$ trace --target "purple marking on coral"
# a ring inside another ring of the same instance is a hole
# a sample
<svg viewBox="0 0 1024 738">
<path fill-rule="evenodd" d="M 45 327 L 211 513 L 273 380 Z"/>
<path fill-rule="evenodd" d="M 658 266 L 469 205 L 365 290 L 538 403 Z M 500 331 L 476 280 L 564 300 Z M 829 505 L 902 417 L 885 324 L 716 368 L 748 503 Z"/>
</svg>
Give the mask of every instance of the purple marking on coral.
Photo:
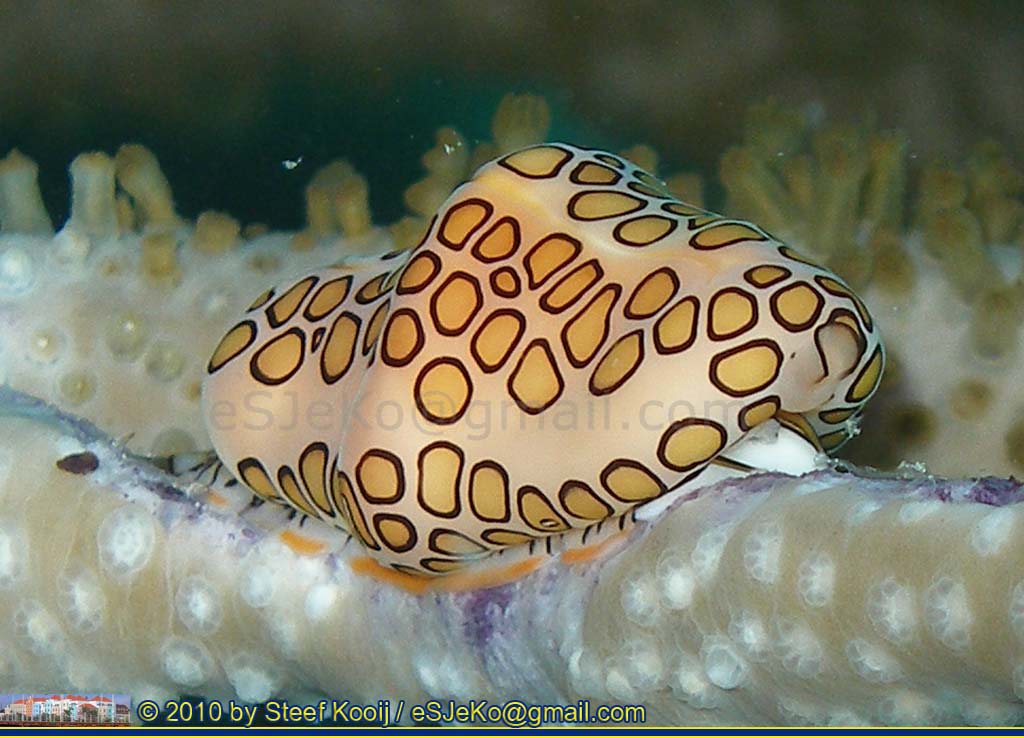
<svg viewBox="0 0 1024 738">
<path fill-rule="evenodd" d="M 339 568 L 340 564 L 338 557 L 335 552 L 329 552 L 324 559 L 324 564 L 328 571 L 332 573 L 336 572 Z"/>
<path fill-rule="evenodd" d="M 162 482 L 158 482 L 147 485 L 149 489 L 157 494 L 157 496 L 164 500 L 175 501 L 180 501 L 188 498 L 183 491 L 168 483 Z"/>
<path fill-rule="evenodd" d="M 485 648 L 495 634 L 496 620 L 504 615 L 510 602 L 514 599 L 514 585 L 510 584 L 483 590 L 466 592 L 455 601 L 462 611 L 463 617 L 462 631 L 467 639 L 481 649 Z"/>
<path fill-rule="evenodd" d="M 748 497 L 770 490 L 781 479 L 794 480 L 798 477 L 775 472 L 763 472 L 744 477 L 727 479 L 694 489 L 680 496 L 671 503 L 659 517 L 666 515 L 682 505 L 710 494 L 720 497 L 724 505 L 735 505 Z M 815 476 L 822 474 L 835 474 L 827 469 L 820 472 L 812 472 L 799 478 L 803 480 L 813 480 Z M 634 535 L 641 535 L 644 525 L 638 520 L 638 527 L 642 530 L 635 530 Z"/>
<path fill-rule="evenodd" d="M 909 480 L 894 477 L 885 481 L 892 483 L 899 482 L 898 492 L 952 504 L 967 503 L 983 504 L 993 506 L 1004 506 L 1024 502 L 1024 487 L 1016 480 L 1011 478 L 986 477 L 967 480 L 952 480 L 940 478 L 927 478 Z"/>
<path fill-rule="evenodd" d="M 995 506 L 1002 506 L 1024 502 L 1024 487 L 1016 480 L 1012 478 L 1007 479 L 1003 478 L 985 477 L 976 480 L 968 492 L 968 499 L 978 503 Z"/>
</svg>

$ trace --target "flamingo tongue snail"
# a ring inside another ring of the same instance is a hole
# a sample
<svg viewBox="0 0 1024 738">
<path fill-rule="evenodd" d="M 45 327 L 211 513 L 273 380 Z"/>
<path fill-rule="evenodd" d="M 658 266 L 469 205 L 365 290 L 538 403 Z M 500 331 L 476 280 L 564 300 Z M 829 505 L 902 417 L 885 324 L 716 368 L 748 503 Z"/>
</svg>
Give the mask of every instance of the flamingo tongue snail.
<svg viewBox="0 0 1024 738">
<path fill-rule="evenodd" d="M 446 200 L 418 248 L 357 263 L 329 266 L 261 296 L 225 336 L 210 359 L 202 393 L 206 421 L 220 459 L 257 494 L 342 527 L 363 543 L 378 572 L 429 578 L 491 569 L 479 583 L 492 583 L 527 571 L 554 545 L 578 554 L 628 525 L 639 506 L 696 483 L 716 464 L 743 468 L 728 458 L 757 426 L 772 420 L 823 452 L 843 444 L 882 374 L 884 353 L 874 322 L 861 301 L 836 275 L 804 258 L 752 223 L 722 217 L 679 202 L 653 177 L 615 154 L 550 143 L 518 151 L 485 165 Z"/>
</svg>

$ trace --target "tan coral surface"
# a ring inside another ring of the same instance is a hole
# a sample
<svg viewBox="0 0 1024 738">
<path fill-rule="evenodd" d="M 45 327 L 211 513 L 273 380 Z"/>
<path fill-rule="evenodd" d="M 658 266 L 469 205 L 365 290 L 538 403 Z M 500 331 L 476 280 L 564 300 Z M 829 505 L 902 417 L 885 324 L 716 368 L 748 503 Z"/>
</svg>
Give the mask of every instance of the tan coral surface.
<svg viewBox="0 0 1024 738">
<path fill-rule="evenodd" d="M 72 689 L 123 691 L 161 703 L 182 693 L 256 702 L 279 697 L 305 704 L 326 697 L 363 702 L 484 699 L 495 705 L 514 698 L 530 704 L 643 704 L 648 724 L 1005 723 L 1024 720 L 1024 586 L 1020 573 L 1024 560 L 1017 485 L 863 478 L 823 471 L 800 480 L 772 474 L 719 484 L 637 529 L 635 539 L 619 556 L 582 566 L 555 561 L 514 585 L 481 592 L 416 596 L 352 573 L 347 562 L 359 549 L 342 545 L 321 556 L 301 556 L 285 544 L 279 526 L 252 510 L 240 517 L 184 495 L 174 480 L 134 462 L 99 437 L 57 429 L 45 410 L 40 419 L 4 418 L 5 440 L 0 466 L 0 688 L 21 692 Z M 61 470 L 55 463 L 74 454 L 93 454 L 96 468 L 83 473 Z"/>
</svg>

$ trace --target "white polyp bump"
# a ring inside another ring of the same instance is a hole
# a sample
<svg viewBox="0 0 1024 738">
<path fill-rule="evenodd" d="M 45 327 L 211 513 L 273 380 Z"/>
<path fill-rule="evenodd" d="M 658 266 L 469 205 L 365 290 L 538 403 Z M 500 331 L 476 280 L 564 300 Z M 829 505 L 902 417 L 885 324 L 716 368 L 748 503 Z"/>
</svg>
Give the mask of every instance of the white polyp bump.
<svg viewBox="0 0 1024 738">
<path fill-rule="evenodd" d="M 1014 695 L 1020 700 L 1024 701 L 1024 663 L 1023 663 L 1016 666 L 1012 674 L 1012 680 Z"/>
<path fill-rule="evenodd" d="M 34 600 L 25 600 L 20 603 L 14 613 L 14 622 L 16 631 L 30 651 L 38 655 L 62 656 L 66 654 L 65 641 L 65 636 L 56 619 L 38 602 Z"/>
<path fill-rule="evenodd" d="M 737 688 L 744 684 L 748 676 L 749 668 L 746 662 L 737 652 L 733 644 L 725 636 L 713 635 L 704 638 L 701 648 L 701 659 L 707 679 L 716 686 L 722 689 L 729 690 Z"/>
<path fill-rule="evenodd" d="M 876 512 L 883 507 L 881 503 L 875 500 L 868 499 L 860 502 L 851 509 L 848 515 L 847 521 L 849 525 L 854 526 L 860 525 L 866 521 Z"/>
<path fill-rule="evenodd" d="M 617 657 L 618 666 L 626 675 L 633 687 L 642 693 L 649 692 L 661 686 L 664 678 L 664 666 L 657 643 L 653 639 L 641 637 L 627 640 L 620 648 Z"/>
<path fill-rule="evenodd" d="M 254 564 L 243 574 L 240 584 L 240 593 L 242 598 L 251 606 L 255 608 L 264 608 L 272 601 L 275 588 L 273 574 L 270 567 L 264 564 Z"/>
<path fill-rule="evenodd" d="M 67 434 L 63 434 L 52 441 L 54 452 L 58 457 L 62 457 L 87 451 L 87 447 L 78 439 L 73 436 Z"/>
<path fill-rule="evenodd" d="M 591 649 L 579 648 L 570 656 L 569 669 L 570 678 L 574 690 L 582 696 L 592 698 L 597 698 L 604 695 L 603 674 L 601 660 Z"/>
<path fill-rule="evenodd" d="M 438 652 L 435 648 L 419 652 L 413 659 L 413 670 L 424 692 L 434 697 L 462 698 L 471 696 L 477 685 L 472 665 L 461 660 L 455 654 Z"/>
<path fill-rule="evenodd" d="M 706 583 L 712 579 L 717 572 L 719 563 L 732 531 L 731 527 L 725 526 L 720 526 L 704 533 L 699 537 L 691 554 L 691 562 L 701 581 Z"/>
<path fill-rule="evenodd" d="M 68 686 L 78 690 L 84 691 L 109 679 L 109 672 L 102 669 L 93 661 L 84 659 L 79 653 L 75 658 L 67 660 L 64 666 L 64 678 Z"/>
<path fill-rule="evenodd" d="M 570 681 L 574 690 L 581 693 L 579 686 L 580 678 L 582 674 L 581 664 L 584 653 L 583 647 L 576 647 L 569 656 L 567 664 Z"/>
<path fill-rule="evenodd" d="M 804 601 L 811 607 L 822 607 L 828 604 L 832 598 L 835 576 L 835 565 L 830 557 L 823 553 L 816 553 L 803 560 L 798 568 L 797 589 Z"/>
<path fill-rule="evenodd" d="M 28 344 L 28 355 L 30 360 L 36 364 L 47 365 L 57 362 L 64 351 L 68 342 L 65 334 L 60 330 L 51 326 L 44 326 L 37 329 L 30 334 Z"/>
<path fill-rule="evenodd" d="M 4 496 L 4 491 L 10 487 L 8 480 L 14 467 L 14 455 L 10 449 L 0 449 L 0 501 L 2 501 Z M 1 343 L 0 346 L 0 357 L 3 357 L 7 353 Z M 0 367 L 0 384 L 4 383 L 5 379 L 3 375 L 3 371 Z"/>
<path fill-rule="evenodd" d="M 625 673 L 619 669 L 614 667 L 608 670 L 605 682 L 605 686 L 608 693 L 613 699 L 624 702 L 631 702 L 640 698 Z"/>
<path fill-rule="evenodd" d="M 161 648 L 160 657 L 164 672 L 170 680 L 179 685 L 191 688 L 197 687 L 208 681 L 212 674 L 214 667 L 214 661 L 206 647 L 200 642 L 185 638 L 174 636 L 167 639 Z"/>
<path fill-rule="evenodd" d="M 751 612 L 744 610 L 736 614 L 730 621 L 728 629 L 728 636 L 744 654 L 748 658 L 755 661 L 761 661 L 769 655 L 770 646 L 767 629 L 761 619 Z"/>
<path fill-rule="evenodd" d="M 625 580 L 622 585 L 620 596 L 620 602 L 626 616 L 630 621 L 642 627 L 649 627 L 657 621 L 660 611 L 658 586 L 654 577 L 648 574 L 637 574 L 635 578 Z"/>
<path fill-rule="evenodd" d="M 154 522 L 151 516 L 144 510 L 135 506 L 126 506 L 117 509 L 107 515 L 100 526 L 97 535 L 100 561 L 104 569 L 117 577 L 130 577 L 143 568 L 149 560 L 153 551 L 155 540 Z"/>
<path fill-rule="evenodd" d="M 782 529 L 777 521 L 765 521 L 758 524 L 743 542 L 742 551 L 744 566 L 751 578 L 764 584 L 773 584 L 777 579 L 779 572 L 779 559 L 783 538 Z"/>
<path fill-rule="evenodd" d="M 956 581 L 944 575 L 932 583 L 924 593 L 924 615 L 926 624 L 933 635 L 951 650 L 964 650 L 970 645 L 970 628 L 973 621 L 973 615 L 966 589 L 962 582 Z"/>
<path fill-rule="evenodd" d="M 297 576 L 296 581 L 306 583 L 315 580 L 322 572 L 322 564 L 318 558 L 311 556 L 299 556 L 290 551 L 293 570 Z"/>
<path fill-rule="evenodd" d="M 29 548 L 27 538 L 21 528 L 9 521 L 0 521 L 0 590 L 13 588 L 23 577 L 26 571 Z"/>
<path fill-rule="evenodd" d="M 290 613 L 282 617 L 270 617 L 267 627 L 270 638 L 270 645 L 274 646 L 280 654 L 290 659 L 298 658 L 299 652 L 300 638 L 297 623 L 292 619 Z"/>
<path fill-rule="evenodd" d="M 151 681 L 125 682 L 124 692 L 131 695 L 145 695 L 146 699 L 154 702 L 158 705 L 165 705 L 169 701 L 177 701 L 181 699 L 181 690 L 167 684 L 167 680 L 160 678 L 159 682 Z M 153 678 L 158 678 L 157 674 L 152 674 Z M 145 676 L 151 675 L 148 669 Z"/>
<path fill-rule="evenodd" d="M 430 693 L 440 697 L 454 697 L 449 681 L 450 677 L 449 673 L 450 669 L 449 658 L 445 655 L 438 655 L 434 660 L 432 674 L 435 692 Z"/>
<path fill-rule="evenodd" d="M 685 555 L 674 549 L 669 549 L 660 557 L 655 569 L 655 574 L 661 589 L 662 602 L 670 609 L 686 609 L 691 605 L 697 582 L 695 572 L 686 560 Z"/>
<path fill-rule="evenodd" d="M 928 725 L 935 724 L 936 718 L 940 712 L 938 706 L 929 699 L 920 694 L 907 690 L 903 690 L 893 693 L 889 693 L 884 696 L 879 706 L 878 711 L 881 721 L 888 725 Z"/>
<path fill-rule="evenodd" d="M 441 667 L 442 655 L 433 651 L 424 651 L 417 655 L 413 663 L 414 670 L 422 688 L 429 695 L 436 697 L 443 697 Z"/>
<path fill-rule="evenodd" d="M 676 697 L 690 706 L 697 709 L 708 709 L 716 707 L 719 701 L 715 686 L 709 682 L 699 659 L 687 652 L 682 652 L 679 663 L 670 681 L 671 690 Z"/>
<path fill-rule="evenodd" d="M 202 310 L 206 317 L 213 318 L 221 315 L 225 313 L 229 307 L 230 303 L 222 288 L 217 287 L 206 292 L 199 297 L 199 302 L 202 306 Z"/>
<path fill-rule="evenodd" d="M 1020 724 L 1024 710 L 1021 706 L 983 694 L 975 693 L 964 697 L 961 712 L 963 716 L 963 720 L 966 725 L 995 727 Z"/>
<path fill-rule="evenodd" d="M 1011 538 L 1016 517 L 1015 511 L 1009 507 L 1002 507 L 987 514 L 973 527 L 970 538 L 971 546 L 982 556 L 995 556 Z"/>
<path fill-rule="evenodd" d="M 339 597 L 339 588 L 332 584 L 319 584 L 310 588 L 305 600 L 305 612 L 308 619 L 313 622 L 319 622 L 326 618 L 334 607 Z"/>
<path fill-rule="evenodd" d="M 912 525 L 936 513 L 944 507 L 943 503 L 937 500 L 927 500 L 923 501 L 914 501 L 903 504 L 900 508 L 897 517 L 899 523 L 905 525 Z"/>
<path fill-rule="evenodd" d="M 19 660 L 15 654 L 13 646 L 8 642 L 0 640 L 0 683 L 7 685 L 12 685 L 19 682 L 21 675 L 21 668 Z"/>
<path fill-rule="evenodd" d="M 867 726 L 871 723 L 861 714 L 849 709 L 843 708 L 837 708 L 832 711 L 828 712 L 824 721 L 827 726 L 834 727 Z"/>
<path fill-rule="evenodd" d="M 806 623 L 783 619 L 776 624 L 777 636 L 774 649 L 784 668 L 802 678 L 808 679 L 817 676 L 823 670 L 825 654 L 821 642 Z"/>
<path fill-rule="evenodd" d="M 889 654 L 884 648 L 860 638 L 855 638 L 848 642 L 845 651 L 848 661 L 855 672 L 864 680 L 874 683 L 889 683 L 899 680 L 903 675 L 903 670 L 898 661 Z"/>
<path fill-rule="evenodd" d="M 58 583 L 58 601 L 69 624 L 80 632 L 89 633 L 96 631 L 102 625 L 106 608 L 106 598 L 97 575 L 93 570 L 84 566 L 77 566 L 59 576 Z"/>
<path fill-rule="evenodd" d="M 63 228 L 54 238 L 54 248 L 51 253 L 57 263 L 67 266 L 78 266 L 84 264 L 92 248 L 92 244 L 88 236 L 72 228 Z"/>
<path fill-rule="evenodd" d="M 223 611 L 220 595 L 206 578 L 200 575 L 192 575 L 184 579 L 179 586 L 175 596 L 175 608 L 182 623 L 192 632 L 202 635 L 210 635 L 217 631 L 223 621 Z"/>
<path fill-rule="evenodd" d="M 0 253 L 0 295 L 11 296 L 26 292 L 31 288 L 35 280 L 35 266 L 31 256 L 24 250 L 18 247 L 9 247 Z"/>
<path fill-rule="evenodd" d="M 1009 610 L 1009 616 L 1010 622 L 1019 639 L 1024 640 L 1024 581 L 1021 581 L 1013 588 L 1010 599 Z"/>
<path fill-rule="evenodd" d="M 471 690 L 471 686 L 463 674 L 468 667 L 461 665 L 452 654 L 443 654 L 436 651 L 424 651 L 417 655 L 413 662 L 416 673 L 425 692 L 435 697 L 459 698 Z"/>
<path fill-rule="evenodd" d="M 898 644 L 903 644 L 911 638 L 917 625 L 917 616 L 913 593 L 909 587 L 900 584 L 891 576 L 869 589 L 867 603 L 867 614 L 876 628 L 886 639 Z"/>
<path fill-rule="evenodd" d="M 824 718 L 819 708 L 804 701 L 782 696 L 777 703 L 777 709 L 782 718 L 781 723 L 788 726 L 819 726 L 825 722 Z"/>
<path fill-rule="evenodd" d="M 558 655 L 568 664 L 571 658 L 578 653 L 582 640 L 583 618 L 578 617 L 578 599 L 568 596 L 560 597 L 552 616 L 552 621 L 561 624 L 561 632 L 557 647 Z M 485 608 L 484 617 L 490 620 L 500 620 L 506 611 L 497 603 L 491 603 Z M 351 586 L 344 586 L 343 591 L 348 592 Z"/>
<path fill-rule="evenodd" d="M 467 700 L 474 695 L 474 687 L 479 687 L 474 681 L 474 675 L 471 665 L 461 662 L 454 654 L 450 653 L 443 657 L 439 666 L 439 674 L 442 680 L 443 690 L 443 696 L 456 699 Z"/>
<path fill-rule="evenodd" d="M 278 678 L 272 671 L 269 664 L 263 659 L 251 653 L 240 653 L 230 658 L 224 665 L 225 671 L 240 700 L 252 704 L 265 702 L 276 692 L 279 686 Z"/>
</svg>

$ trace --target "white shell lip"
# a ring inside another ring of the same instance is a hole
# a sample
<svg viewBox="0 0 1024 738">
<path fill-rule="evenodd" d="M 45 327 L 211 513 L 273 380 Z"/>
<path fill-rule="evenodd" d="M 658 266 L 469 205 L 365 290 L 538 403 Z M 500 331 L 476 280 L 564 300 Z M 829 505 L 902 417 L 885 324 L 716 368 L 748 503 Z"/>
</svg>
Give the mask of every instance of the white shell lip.
<svg viewBox="0 0 1024 738">
<path fill-rule="evenodd" d="M 709 465 L 695 482 L 677 487 L 637 509 L 635 518 L 639 521 L 654 520 L 671 507 L 685 494 L 711 486 L 725 479 L 737 478 L 757 473 L 780 473 L 797 476 L 827 468 L 827 456 L 818 451 L 805 439 L 797 433 L 782 426 L 776 420 L 769 420 L 754 429 L 725 452 L 729 459 L 754 467 L 756 471 L 748 472 Z"/>
</svg>

